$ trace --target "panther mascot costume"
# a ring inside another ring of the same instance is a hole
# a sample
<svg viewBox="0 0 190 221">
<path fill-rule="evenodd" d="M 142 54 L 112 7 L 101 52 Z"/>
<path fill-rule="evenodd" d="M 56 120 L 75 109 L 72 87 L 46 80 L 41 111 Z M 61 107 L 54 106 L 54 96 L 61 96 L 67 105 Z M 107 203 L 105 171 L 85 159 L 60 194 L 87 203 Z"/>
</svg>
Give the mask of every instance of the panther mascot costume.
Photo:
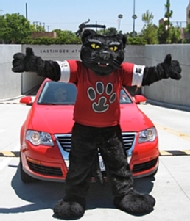
<svg viewBox="0 0 190 221">
<path fill-rule="evenodd" d="M 78 92 L 74 110 L 74 124 L 72 130 L 71 146 L 69 170 L 66 177 L 65 195 L 62 199 L 58 201 L 54 208 L 55 215 L 59 218 L 78 218 L 84 215 L 86 207 L 85 201 L 91 181 L 92 171 L 98 170 L 97 166 L 97 152 L 100 152 L 104 162 L 109 183 L 110 183 L 113 195 L 113 203 L 116 208 L 131 214 L 146 214 L 151 212 L 155 205 L 155 200 L 150 194 L 142 194 L 133 189 L 133 179 L 126 159 L 127 157 L 124 150 L 122 140 L 122 134 L 120 126 L 120 104 L 119 106 L 120 91 L 123 86 L 131 86 L 135 85 L 140 86 L 149 85 L 162 79 L 172 78 L 178 80 L 181 78 L 181 68 L 178 60 L 172 60 L 171 54 L 167 54 L 163 62 L 151 67 L 147 67 L 143 65 L 136 65 L 132 63 L 124 62 L 124 49 L 127 41 L 125 36 L 120 34 L 111 36 L 105 35 L 99 35 L 92 29 L 85 29 L 81 37 L 82 43 L 80 54 L 80 60 L 68 60 L 60 61 L 44 60 L 34 54 L 31 48 L 26 48 L 26 54 L 20 53 L 13 54 L 13 72 L 20 73 L 26 71 L 31 72 L 35 72 L 40 76 L 49 78 L 53 81 L 63 81 L 73 83 L 76 85 Z M 100 173 L 98 178 L 102 179 Z"/>
</svg>

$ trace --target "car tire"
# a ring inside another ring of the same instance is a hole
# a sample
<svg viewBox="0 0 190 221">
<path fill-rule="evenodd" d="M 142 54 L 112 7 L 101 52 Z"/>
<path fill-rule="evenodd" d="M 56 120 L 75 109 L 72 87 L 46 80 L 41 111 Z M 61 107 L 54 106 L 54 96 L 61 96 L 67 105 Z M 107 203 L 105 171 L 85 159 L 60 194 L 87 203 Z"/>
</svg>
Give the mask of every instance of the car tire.
<svg viewBox="0 0 190 221">
<path fill-rule="evenodd" d="M 23 169 L 22 163 L 21 160 L 19 165 L 20 169 L 20 177 L 22 182 L 25 183 L 31 183 L 39 181 L 37 180 L 39 179 L 34 178 L 30 176 L 26 173 L 25 172 Z"/>
</svg>

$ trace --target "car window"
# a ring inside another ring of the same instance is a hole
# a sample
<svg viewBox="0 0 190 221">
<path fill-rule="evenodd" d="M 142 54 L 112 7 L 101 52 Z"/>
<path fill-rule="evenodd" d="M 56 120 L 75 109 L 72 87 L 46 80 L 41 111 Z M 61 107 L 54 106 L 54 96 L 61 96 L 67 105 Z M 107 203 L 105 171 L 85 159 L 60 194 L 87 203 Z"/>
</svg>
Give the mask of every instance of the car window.
<svg viewBox="0 0 190 221">
<path fill-rule="evenodd" d="M 52 105 L 52 104 L 56 105 L 73 104 L 75 103 L 77 94 L 77 89 L 75 85 L 70 83 L 60 82 L 55 82 L 51 81 L 53 82 L 47 82 L 45 83 L 40 95 L 39 96 L 38 100 L 38 104 L 47 104 Z M 132 103 L 132 101 L 128 94 L 126 93 L 124 89 L 122 89 L 120 93 L 120 104 L 127 104 Z"/>
<path fill-rule="evenodd" d="M 77 89 L 75 85 L 73 84 L 62 82 L 46 82 L 42 90 L 38 100 L 38 104 L 52 104 L 59 105 L 70 104 L 74 104 L 76 100 L 77 93 Z"/>
<path fill-rule="evenodd" d="M 128 104 L 133 103 L 131 99 L 127 93 L 126 93 L 124 89 L 123 88 L 120 92 L 120 104 Z"/>
</svg>

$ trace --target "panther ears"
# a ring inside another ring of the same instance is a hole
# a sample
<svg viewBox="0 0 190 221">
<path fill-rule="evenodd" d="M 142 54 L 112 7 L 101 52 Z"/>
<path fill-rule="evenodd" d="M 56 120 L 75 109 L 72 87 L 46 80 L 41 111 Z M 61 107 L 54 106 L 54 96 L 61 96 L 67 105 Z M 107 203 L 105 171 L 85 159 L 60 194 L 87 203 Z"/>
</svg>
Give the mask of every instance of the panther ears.
<svg viewBox="0 0 190 221">
<path fill-rule="evenodd" d="M 92 29 L 85 29 L 82 35 L 81 39 L 83 44 L 85 43 L 85 39 L 89 36 L 92 35 L 96 35 L 96 32 Z M 124 49 L 127 42 L 127 37 L 126 36 L 121 34 L 116 34 L 118 35 L 114 35 L 119 39 L 117 40 L 121 40 L 123 45 L 123 47 Z"/>
<path fill-rule="evenodd" d="M 84 44 L 86 38 L 90 35 L 94 35 L 97 33 L 92 29 L 85 29 L 82 35 L 81 39 Z"/>
</svg>

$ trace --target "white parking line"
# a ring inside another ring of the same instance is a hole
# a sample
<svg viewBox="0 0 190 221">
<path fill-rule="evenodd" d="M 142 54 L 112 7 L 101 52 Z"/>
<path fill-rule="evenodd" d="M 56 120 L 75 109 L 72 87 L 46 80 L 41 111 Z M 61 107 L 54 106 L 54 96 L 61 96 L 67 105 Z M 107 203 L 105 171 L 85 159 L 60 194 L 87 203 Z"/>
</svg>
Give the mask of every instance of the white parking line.
<svg viewBox="0 0 190 221">
<path fill-rule="evenodd" d="M 0 171 L 4 169 L 12 159 L 11 158 L 7 158 L 5 159 L 1 162 L 0 163 Z M 19 149 L 19 143 L 18 146 L 17 144 L 13 150 L 14 151 L 20 150 Z"/>
</svg>

